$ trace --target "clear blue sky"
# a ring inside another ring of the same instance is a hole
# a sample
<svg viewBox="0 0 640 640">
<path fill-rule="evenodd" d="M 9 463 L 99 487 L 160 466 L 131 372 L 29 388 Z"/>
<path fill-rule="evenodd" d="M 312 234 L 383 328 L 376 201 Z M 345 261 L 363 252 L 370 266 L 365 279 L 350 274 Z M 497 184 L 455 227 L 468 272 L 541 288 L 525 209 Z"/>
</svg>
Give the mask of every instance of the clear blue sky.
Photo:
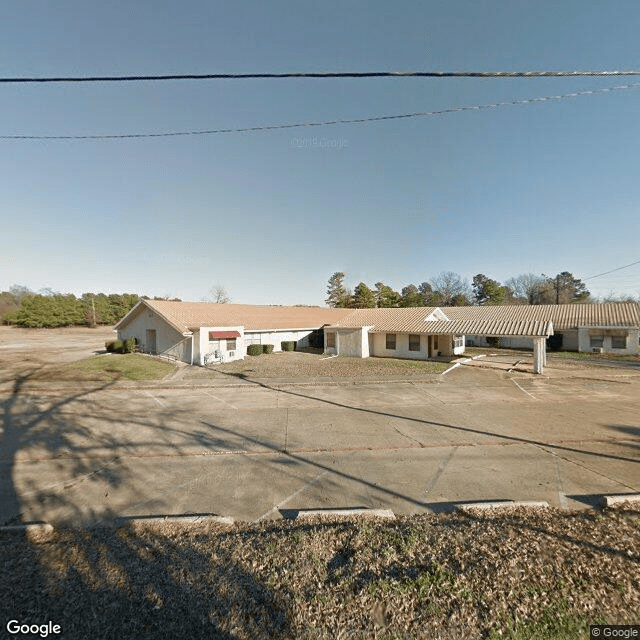
<svg viewBox="0 0 640 640">
<path fill-rule="evenodd" d="M 640 259 L 640 87 L 629 90 L 544 103 L 385 122 L 251 133 L 116 141 L 0 141 L 1 289 L 17 284 L 79 294 L 88 291 L 125 292 L 201 300 L 216 283 L 225 286 L 236 303 L 323 304 L 328 277 L 335 271 L 347 271 L 349 284 L 384 282 L 399 289 L 451 269 L 470 279 L 479 271 L 500 281 L 525 272 L 552 274 L 568 270 L 581 279 Z M 581 0 L 483 0 L 272 2 L 109 1 L 4 2 L 0 14 L 0 76 L 277 72 L 283 71 L 610 69 L 640 68 L 640 2 L 585 2 Z M 395 114 L 550 95 L 637 82 L 640 78 L 582 78 L 572 79 L 391 79 L 186 81 L 128 84 L 0 85 L 0 135 L 64 135 L 139 133 L 239 127 Z M 593 293 L 640 294 L 640 264 L 587 283 Z"/>
</svg>

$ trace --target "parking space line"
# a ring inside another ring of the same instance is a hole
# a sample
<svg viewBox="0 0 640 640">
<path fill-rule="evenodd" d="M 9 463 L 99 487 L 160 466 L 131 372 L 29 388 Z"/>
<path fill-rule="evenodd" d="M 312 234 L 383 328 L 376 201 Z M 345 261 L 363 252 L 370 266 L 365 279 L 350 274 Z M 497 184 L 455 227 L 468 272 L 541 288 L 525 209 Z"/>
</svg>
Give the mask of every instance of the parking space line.
<svg viewBox="0 0 640 640">
<path fill-rule="evenodd" d="M 562 481 L 560 467 L 559 459 L 556 455 L 555 459 L 557 487 L 558 491 L 558 496 L 560 507 L 564 510 L 568 509 L 568 504 Z"/>
<path fill-rule="evenodd" d="M 235 410 L 238 410 L 238 407 L 211 393 L 205 390 L 203 393 L 229 406 Z"/>
<path fill-rule="evenodd" d="M 145 393 L 150 397 L 154 399 L 160 406 L 165 407 L 168 405 L 163 401 L 158 398 L 149 391 L 145 389 Z"/>
<path fill-rule="evenodd" d="M 268 517 L 279 509 L 289 501 L 319 481 L 323 477 L 328 474 L 332 470 L 328 469 L 323 472 L 319 474 L 314 478 L 299 489 L 285 498 L 268 511 L 263 514 L 257 518 L 254 522 L 258 522 Z"/>
<path fill-rule="evenodd" d="M 523 388 L 512 378 L 509 379 L 520 389 L 520 390 L 528 395 L 535 400 L 538 400 L 538 398 L 537 398 Z"/>
<path fill-rule="evenodd" d="M 460 447 L 456 446 L 452 448 L 450 453 L 440 464 L 435 474 L 425 489 L 425 493 L 432 491 L 438 481 L 446 468 L 449 464 L 455 453 Z"/>
</svg>

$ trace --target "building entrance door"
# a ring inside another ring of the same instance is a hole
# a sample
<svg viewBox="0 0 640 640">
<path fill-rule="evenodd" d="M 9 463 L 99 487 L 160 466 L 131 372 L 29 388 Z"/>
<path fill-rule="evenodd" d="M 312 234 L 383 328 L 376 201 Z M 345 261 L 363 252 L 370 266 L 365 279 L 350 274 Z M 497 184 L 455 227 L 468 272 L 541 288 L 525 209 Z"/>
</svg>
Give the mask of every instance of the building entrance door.
<svg viewBox="0 0 640 640">
<path fill-rule="evenodd" d="M 146 329 L 146 343 L 147 349 L 149 353 L 156 353 L 157 349 L 156 336 L 156 329 Z"/>
</svg>

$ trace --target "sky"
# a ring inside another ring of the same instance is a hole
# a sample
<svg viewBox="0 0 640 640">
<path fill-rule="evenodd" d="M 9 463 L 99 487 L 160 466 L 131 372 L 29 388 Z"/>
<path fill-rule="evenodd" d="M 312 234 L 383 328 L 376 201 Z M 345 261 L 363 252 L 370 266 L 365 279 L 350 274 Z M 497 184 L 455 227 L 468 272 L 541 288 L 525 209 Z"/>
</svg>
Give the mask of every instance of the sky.
<svg viewBox="0 0 640 640">
<path fill-rule="evenodd" d="M 640 260 L 640 118 L 640 87 L 522 105 L 375 122 L 238 133 L 115 140 L 0 140 L 0 291 L 16 284 L 65 292 L 127 292 L 202 301 L 216 284 L 225 287 L 234 302 L 261 304 L 324 304 L 328 279 L 336 270 L 347 273 L 346 284 L 384 282 L 397 289 L 426 281 L 444 271 L 455 271 L 470 281 L 478 272 L 500 281 L 525 273 L 553 275 L 569 270 L 595 294 L 640 294 L 640 264 L 597 278 L 589 277 Z M 640 69 L 640 2 L 588 2 L 581 0 L 474 0 L 271 2 L 110 1 L 5 2 L 0 9 L 0 77 L 410 70 L 475 71 Z M 639 78 L 431 79 L 421 78 L 223 80 L 78 84 L 0 84 L 0 136 L 155 133 L 237 128 L 394 115 L 541 97 L 639 83 L 640 77 Z"/>
</svg>

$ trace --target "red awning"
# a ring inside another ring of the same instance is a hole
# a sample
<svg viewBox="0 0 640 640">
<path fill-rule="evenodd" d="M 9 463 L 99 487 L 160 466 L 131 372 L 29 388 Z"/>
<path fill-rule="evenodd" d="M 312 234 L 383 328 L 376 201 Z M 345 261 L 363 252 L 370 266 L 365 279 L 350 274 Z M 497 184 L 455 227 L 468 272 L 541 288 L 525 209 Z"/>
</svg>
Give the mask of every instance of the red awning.
<svg viewBox="0 0 640 640">
<path fill-rule="evenodd" d="M 209 332 L 209 340 L 226 339 L 231 339 L 240 337 L 240 333 L 236 331 L 221 331 L 217 332 Z"/>
</svg>

